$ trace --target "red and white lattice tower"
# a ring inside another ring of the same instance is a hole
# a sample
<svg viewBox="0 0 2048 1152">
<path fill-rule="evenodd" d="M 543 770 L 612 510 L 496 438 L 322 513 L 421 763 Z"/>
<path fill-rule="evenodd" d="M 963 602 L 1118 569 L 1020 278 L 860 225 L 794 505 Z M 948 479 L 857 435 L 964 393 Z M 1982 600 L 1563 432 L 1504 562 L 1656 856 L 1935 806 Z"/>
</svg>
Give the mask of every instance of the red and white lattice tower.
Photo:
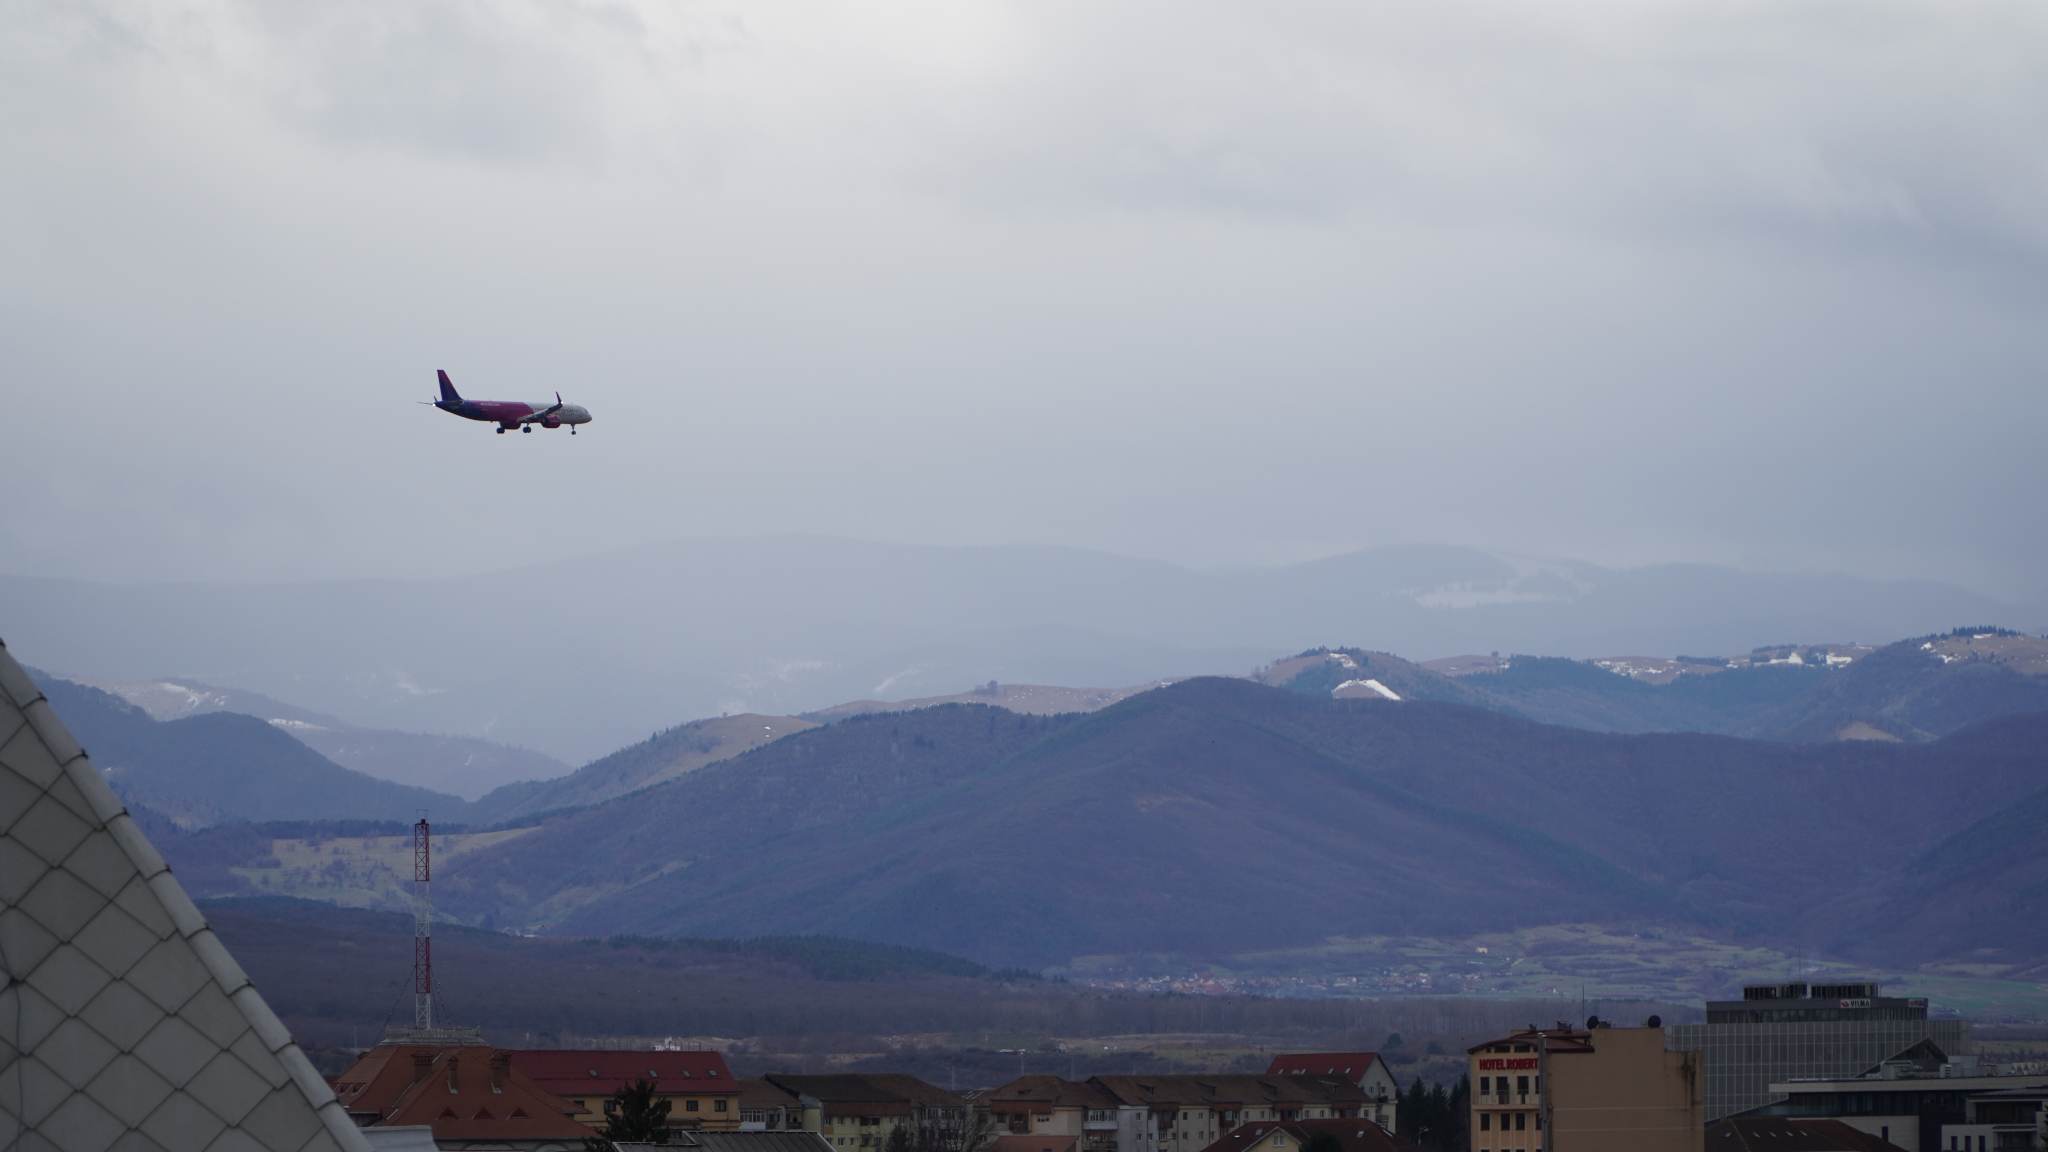
<svg viewBox="0 0 2048 1152">
<path fill-rule="evenodd" d="M 433 1028 L 432 988 L 430 864 L 430 823 L 423 817 L 414 825 L 414 872 L 413 895 L 415 918 L 414 973 L 415 993 L 415 1029 L 425 1033 Z"/>
</svg>

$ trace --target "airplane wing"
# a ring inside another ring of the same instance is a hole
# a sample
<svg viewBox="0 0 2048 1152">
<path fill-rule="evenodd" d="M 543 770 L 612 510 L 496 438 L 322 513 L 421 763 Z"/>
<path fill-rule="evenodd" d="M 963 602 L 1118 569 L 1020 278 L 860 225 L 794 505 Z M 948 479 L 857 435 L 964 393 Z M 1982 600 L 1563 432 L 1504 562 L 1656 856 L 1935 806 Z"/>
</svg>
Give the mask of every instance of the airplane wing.
<svg viewBox="0 0 2048 1152">
<path fill-rule="evenodd" d="M 560 411 L 565 406 L 557 391 L 555 403 L 543 410 L 535 411 L 523 418 L 521 422 L 540 422 Z"/>
</svg>

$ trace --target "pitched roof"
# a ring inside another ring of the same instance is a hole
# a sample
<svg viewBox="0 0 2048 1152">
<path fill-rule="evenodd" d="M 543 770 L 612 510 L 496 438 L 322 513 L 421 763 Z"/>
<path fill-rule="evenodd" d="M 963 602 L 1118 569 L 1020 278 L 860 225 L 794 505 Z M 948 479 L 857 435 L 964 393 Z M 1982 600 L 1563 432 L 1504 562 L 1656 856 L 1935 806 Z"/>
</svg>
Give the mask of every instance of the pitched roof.
<svg viewBox="0 0 2048 1152">
<path fill-rule="evenodd" d="M 1375 1062 L 1381 1059 L 1377 1052 L 1343 1053 L 1291 1053 L 1274 1056 L 1267 1071 L 1267 1075 L 1308 1075 L 1341 1076 L 1355 1080 L 1364 1076 Z"/>
<path fill-rule="evenodd" d="M 1080 1138 L 1075 1135 L 1035 1135 L 1009 1134 L 997 1137 L 989 1147 L 989 1152 L 1075 1152 Z"/>
<path fill-rule="evenodd" d="M 0 1086 L 0 1139 L 12 1146 L 23 1127 L 65 1152 L 137 1143 L 135 1132 L 169 1152 L 239 1144 L 299 1152 L 368 1152 L 368 1145 L 91 762 L 20 665 L 0 642 Z"/>
<path fill-rule="evenodd" d="M 1355 1081 L 1318 1075 L 1276 1076 L 1273 1075 L 1182 1075 L 1097 1077 L 1094 1081 L 1126 1105 L 1212 1107 L 1268 1105 L 1355 1105 L 1365 1102 L 1364 1093 Z"/>
<path fill-rule="evenodd" d="M 742 1078 L 737 1081 L 741 1109 L 766 1109 L 797 1106 L 800 1102 L 796 1094 L 767 1080 L 759 1078 Z"/>
<path fill-rule="evenodd" d="M 511 1065 L 549 1092 L 566 1096 L 608 1095 L 638 1080 L 652 1081 L 663 1093 L 735 1094 L 740 1090 L 721 1053 L 713 1051 L 554 1050 L 510 1050 Z"/>
<path fill-rule="evenodd" d="M 967 1103 L 965 1099 L 912 1075 L 897 1073 L 865 1074 L 865 1078 L 881 1089 L 896 1093 L 914 1104 L 940 1108 L 964 1108 Z"/>
<path fill-rule="evenodd" d="M 783 1092 L 817 1100 L 830 1115 L 909 1115 L 916 1106 L 957 1108 L 966 1106 L 963 1099 L 911 1076 L 887 1074 L 791 1075 L 771 1074 L 763 1079 Z"/>
<path fill-rule="evenodd" d="M 1899 1147 L 1875 1135 L 1855 1128 L 1839 1120 L 1767 1117 L 1729 1117 L 1706 1126 L 1705 1152 L 1903 1152 Z"/>
<path fill-rule="evenodd" d="M 1283 1121 L 1262 1121 L 1240 1125 L 1208 1146 L 1203 1152 L 1240 1152 L 1262 1141 L 1277 1128 L 1292 1138 L 1297 1147 L 1304 1148 L 1317 1134 L 1328 1134 L 1337 1140 L 1343 1152 L 1408 1152 L 1408 1147 L 1367 1118 Z"/>
<path fill-rule="evenodd" d="M 805 1131 L 717 1131 L 677 1129 L 669 1133 L 669 1142 L 663 1146 L 626 1142 L 612 1145 L 619 1152 L 671 1152 L 678 1148 L 698 1148 L 708 1152 L 831 1152 L 833 1146 L 819 1134 Z"/>
<path fill-rule="evenodd" d="M 580 1140 L 594 1132 L 571 1118 L 576 1106 L 543 1089 L 511 1065 L 504 1052 L 479 1045 L 444 1046 L 388 1044 L 370 1050 L 336 1080 L 339 1097 L 351 1115 L 370 1125 L 430 1125 L 436 1142 Z"/>
<path fill-rule="evenodd" d="M 1097 1081 L 1072 1081 L 1049 1075 L 1031 1075 L 1021 1077 L 989 1091 L 981 1099 L 993 1113 L 1012 1114 L 1046 1108 L 1115 1109 L 1120 1101 Z"/>
</svg>

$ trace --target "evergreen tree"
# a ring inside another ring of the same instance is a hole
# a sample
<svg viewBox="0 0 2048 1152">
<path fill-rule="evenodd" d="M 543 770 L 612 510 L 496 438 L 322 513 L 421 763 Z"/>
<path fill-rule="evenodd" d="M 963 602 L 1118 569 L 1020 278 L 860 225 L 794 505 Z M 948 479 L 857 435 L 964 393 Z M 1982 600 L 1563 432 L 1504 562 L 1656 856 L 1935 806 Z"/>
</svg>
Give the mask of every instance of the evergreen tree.
<svg viewBox="0 0 2048 1152">
<path fill-rule="evenodd" d="M 587 1138 L 584 1144 L 585 1152 L 611 1152 L 615 1142 L 631 1142 L 664 1145 L 668 1143 L 669 1130 L 667 1122 L 672 1102 L 656 1096 L 656 1086 L 652 1081 L 640 1080 L 621 1088 L 611 1096 L 602 1137 Z"/>
</svg>

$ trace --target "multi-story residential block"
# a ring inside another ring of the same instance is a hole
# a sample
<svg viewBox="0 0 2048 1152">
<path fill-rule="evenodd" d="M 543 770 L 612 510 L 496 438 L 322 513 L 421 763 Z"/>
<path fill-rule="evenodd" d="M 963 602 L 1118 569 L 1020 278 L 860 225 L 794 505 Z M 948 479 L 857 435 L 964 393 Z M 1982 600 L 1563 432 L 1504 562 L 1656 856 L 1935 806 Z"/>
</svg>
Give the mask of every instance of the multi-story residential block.
<svg viewBox="0 0 2048 1152">
<path fill-rule="evenodd" d="M 1345 1076 L 1301 1075 L 1198 1075 L 1108 1076 L 1077 1083 L 1050 1076 L 1025 1076 L 987 1094 L 987 1107 L 1009 1133 L 1037 1135 L 1072 1135 L 1080 1139 L 1082 1152 L 1201 1152 L 1231 1131 L 1246 1123 L 1370 1118 L 1369 1100 L 1359 1085 Z"/>
<path fill-rule="evenodd" d="M 335 1080 L 335 1095 L 351 1119 L 364 1128 L 384 1132 L 406 1129 L 428 1129 L 434 1146 L 441 1149 L 501 1149 L 513 1152 L 571 1152 L 596 1132 L 571 1116 L 577 1106 L 543 1089 L 512 1067 L 509 1053 L 483 1045 L 444 1045 L 382 1044 L 366 1052 Z"/>
<path fill-rule="evenodd" d="M 1073 1138 L 1081 1152 L 1118 1152 L 1132 1147 L 1119 1140 L 1119 1100 L 1096 1081 L 1071 1081 L 1047 1075 L 1021 1077 L 986 1094 L 979 1103 L 986 1108 L 999 1131 L 1007 1135 Z"/>
<path fill-rule="evenodd" d="M 1671 1032 L 1679 1046 L 1700 1051 L 1704 1058 L 1707 1112 L 1710 1121 L 1774 1102 L 1771 1084 L 1797 1079 L 1850 1077 L 1926 1039 L 1949 1054 L 1968 1052 L 1968 1025 L 1960 1020 L 1930 1019 L 1925 999 L 1882 997 L 1876 984 L 1865 982 L 1819 984 L 1793 983 L 1745 986 L 1742 1000 L 1708 1002 L 1705 1023 L 1675 1026 Z"/>
<path fill-rule="evenodd" d="M 796 1099 L 804 1129 L 819 1134 L 838 1152 L 878 1151 L 886 1147 L 893 1132 L 901 1128 L 915 1145 L 946 1147 L 965 1125 L 969 1110 L 965 1100 L 912 1077 L 887 1075 L 800 1075 L 770 1074 L 763 1081 Z"/>
<path fill-rule="evenodd" d="M 640 1081 L 653 1083 L 657 1097 L 670 1103 L 668 1122 L 672 1129 L 737 1130 L 740 1126 L 739 1087 L 720 1053 L 708 1051 L 560 1050 L 512 1050 L 509 1055 L 512 1067 L 547 1091 L 576 1105 L 575 1119 L 589 1126 L 603 1127 L 615 1092 Z"/>
<path fill-rule="evenodd" d="M 798 1095 L 764 1079 L 742 1079 L 738 1080 L 741 1131 L 806 1131 L 803 1105 Z"/>
<path fill-rule="evenodd" d="M 1562 1024 L 1553 1029 L 1529 1029 L 1468 1049 L 1472 1090 L 1469 1124 L 1471 1148 L 1478 1152 L 1541 1152 L 1547 1146 L 1561 1146 L 1569 1152 L 1703 1152 L 1704 1108 L 1698 1053 L 1673 1050 L 1660 1027 L 1574 1029 Z"/>
<path fill-rule="evenodd" d="M 1351 1053 L 1293 1053 L 1276 1056 L 1268 1067 L 1268 1076 L 1300 1076 L 1342 1078 L 1356 1083 L 1366 1099 L 1366 1115 L 1388 1133 L 1396 1132 L 1398 1099 L 1401 1089 L 1387 1062 L 1376 1052 L 1355 1052 Z"/>
</svg>

